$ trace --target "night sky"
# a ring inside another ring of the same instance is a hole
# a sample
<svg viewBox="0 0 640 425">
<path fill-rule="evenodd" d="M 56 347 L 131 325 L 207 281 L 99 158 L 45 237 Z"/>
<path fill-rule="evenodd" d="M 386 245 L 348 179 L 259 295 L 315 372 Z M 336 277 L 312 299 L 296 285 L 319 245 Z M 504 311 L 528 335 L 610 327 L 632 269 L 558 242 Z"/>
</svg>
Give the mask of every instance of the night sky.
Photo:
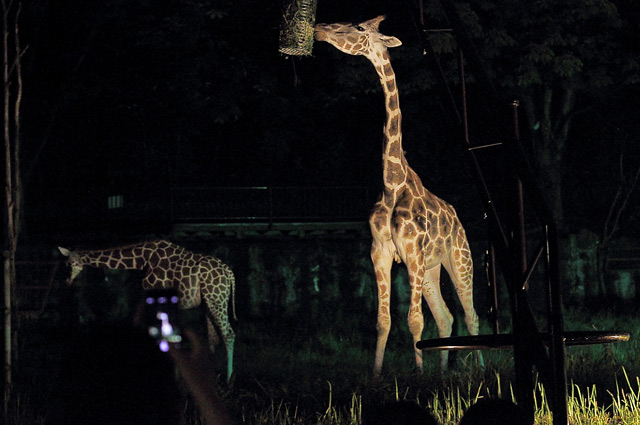
<svg viewBox="0 0 640 425">
<path fill-rule="evenodd" d="M 25 95 L 23 107 L 24 167 L 27 215 L 54 214 L 81 209 L 90 200 L 116 193 L 157 201 L 167 198 L 171 188 L 202 186 L 352 186 L 378 187 L 382 175 L 380 158 L 384 112 L 382 95 L 375 72 L 365 58 L 344 55 L 325 43 L 315 43 L 312 57 L 288 58 L 277 53 L 282 4 L 259 1 L 115 1 L 96 4 L 82 0 L 54 0 L 26 6 L 22 13 L 21 40 L 30 47 L 24 57 Z M 398 80 L 403 114 L 404 146 L 408 159 L 429 189 L 454 204 L 466 221 L 482 222 L 481 205 L 462 150 L 459 121 L 434 59 L 438 59 L 450 78 L 456 101 L 459 88 L 449 69 L 456 59 L 454 52 L 424 57 L 418 29 L 418 1 L 341 1 L 319 0 L 316 22 L 357 21 L 387 14 L 380 31 L 400 38 L 404 44 L 390 52 Z M 638 88 L 631 85 L 629 90 L 599 99 L 583 97 L 569 140 L 566 171 L 569 215 L 596 229 L 608 203 L 593 187 L 604 187 L 611 193 L 618 179 L 611 151 L 626 148 L 626 160 L 637 158 Z M 481 88 L 469 70 L 470 127 L 478 143 L 493 142 L 497 126 L 486 120 Z M 633 3 L 621 0 L 617 5 L 626 13 L 627 35 L 639 31 Z M 637 227 L 639 210 L 634 206 L 627 217 Z M 443 25 L 434 17 L 427 25 Z M 587 179 L 598 180 L 585 189 Z M 528 129 L 523 125 L 526 147 Z"/>
</svg>

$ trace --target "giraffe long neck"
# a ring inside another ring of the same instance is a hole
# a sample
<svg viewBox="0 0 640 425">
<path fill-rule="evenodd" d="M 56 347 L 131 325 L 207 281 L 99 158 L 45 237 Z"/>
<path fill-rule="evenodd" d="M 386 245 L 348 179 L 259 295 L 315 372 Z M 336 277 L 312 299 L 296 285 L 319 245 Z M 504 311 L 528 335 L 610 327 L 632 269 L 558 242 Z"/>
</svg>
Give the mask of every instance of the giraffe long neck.
<svg viewBox="0 0 640 425">
<path fill-rule="evenodd" d="M 379 76 L 385 99 L 386 120 L 384 125 L 383 168 L 384 195 L 387 203 L 394 205 L 398 196 L 405 187 L 407 180 L 407 164 L 402 145 L 402 132 L 401 127 L 402 117 L 399 102 L 399 97 L 394 70 L 392 68 L 388 51 L 384 50 L 381 55 L 377 55 L 380 60 L 372 61 Z"/>
<path fill-rule="evenodd" d="M 148 264 L 148 256 L 152 252 L 140 246 L 130 246 L 128 247 L 116 248 L 107 250 L 85 251 L 79 252 L 79 261 L 84 265 L 95 267 L 105 267 L 111 269 L 142 269 Z"/>
</svg>

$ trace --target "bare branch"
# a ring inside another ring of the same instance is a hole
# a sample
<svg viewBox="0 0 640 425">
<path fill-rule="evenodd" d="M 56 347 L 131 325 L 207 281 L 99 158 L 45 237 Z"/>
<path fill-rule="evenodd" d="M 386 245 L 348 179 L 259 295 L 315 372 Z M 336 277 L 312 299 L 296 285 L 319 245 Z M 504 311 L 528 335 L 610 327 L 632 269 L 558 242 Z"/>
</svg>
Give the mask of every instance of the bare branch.
<svg viewBox="0 0 640 425">
<path fill-rule="evenodd" d="M 20 226 L 21 203 L 22 189 L 20 173 L 20 161 L 21 139 L 21 124 L 20 115 L 23 90 L 22 69 L 21 62 L 22 50 L 20 45 L 19 28 L 18 24 L 21 10 L 21 4 L 19 4 L 15 13 L 14 30 L 14 37 L 15 57 L 14 61 L 15 71 L 15 80 L 17 84 L 14 105 L 14 111 L 13 124 L 14 128 L 13 141 L 13 159 L 14 165 L 13 170 L 14 186 L 13 190 L 15 206 L 13 210 L 14 214 L 13 224 L 14 226 L 14 245 L 17 245 Z"/>
<path fill-rule="evenodd" d="M 620 185 L 617 190 L 614 198 L 609 209 L 607 217 L 604 224 L 603 235 L 603 244 L 606 244 L 615 234 L 618 230 L 621 217 L 628 205 L 629 200 L 640 180 L 640 165 L 638 165 L 632 177 L 629 179 L 625 176 L 624 167 L 624 154 L 620 154 L 619 161 Z"/>
</svg>

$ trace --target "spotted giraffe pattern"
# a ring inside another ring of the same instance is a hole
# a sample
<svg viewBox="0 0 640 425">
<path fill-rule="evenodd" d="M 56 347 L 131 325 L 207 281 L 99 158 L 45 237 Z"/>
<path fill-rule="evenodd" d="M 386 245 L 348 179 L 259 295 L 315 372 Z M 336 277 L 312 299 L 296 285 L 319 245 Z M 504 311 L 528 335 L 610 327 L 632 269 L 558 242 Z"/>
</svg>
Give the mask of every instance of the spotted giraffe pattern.
<svg viewBox="0 0 640 425">
<path fill-rule="evenodd" d="M 403 262 L 408 270 L 411 292 L 408 322 L 413 337 L 416 367 L 420 373 L 423 369 L 422 352 L 415 347 L 415 343 L 421 339 L 424 323 L 422 308 L 422 297 L 424 297 L 435 319 L 440 337 L 450 337 L 452 329 L 453 317 L 445 303 L 440 291 L 440 271 L 442 265 L 450 276 L 465 312 L 465 321 L 470 335 L 478 335 L 479 321 L 473 305 L 473 263 L 470 249 L 464 229 L 453 207 L 427 190 L 423 185 L 419 177 L 408 164 L 402 146 L 401 113 L 395 75 L 387 48 L 401 46 L 400 39 L 379 33 L 379 26 L 384 16 L 379 17 L 357 24 L 349 23 L 319 24 L 315 25 L 315 40 L 327 42 L 346 54 L 365 56 L 373 65 L 379 77 L 385 98 L 386 121 L 384 127 L 383 170 L 383 190 L 378 202 L 374 205 L 369 221 L 373 239 L 371 253 L 378 289 L 377 341 L 374 374 L 380 375 L 385 349 L 391 325 L 390 304 L 390 275 L 393 261 Z M 449 352 L 441 351 L 440 368 L 446 371 Z"/>
<path fill-rule="evenodd" d="M 176 288 L 180 295 L 180 308 L 186 309 L 199 306 L 203 299 L 206 307 L 209 344 L 212 348 L 220 342 L 219 332 L 225 345 L 227 356 L 227 379 L 230 378 L 233 368 L 233 352 L 235 337 L 228 318 L 229 299 L 232 298 L 232 309 L 235 320 L 235 277 L 230 268 L 217 258 L 192 252 L 165 240 L 156 240 L 104 250 L 73 251 L 60 247 L 61 253 L 67 257 L 71 270 L 70 283 L 75 279 L 85 266 L 98 267 L 105 267 L 109 269 L 135 269 L 147 271 L 142 283 L 143 289 L 160 288 Z"/>
</svg>

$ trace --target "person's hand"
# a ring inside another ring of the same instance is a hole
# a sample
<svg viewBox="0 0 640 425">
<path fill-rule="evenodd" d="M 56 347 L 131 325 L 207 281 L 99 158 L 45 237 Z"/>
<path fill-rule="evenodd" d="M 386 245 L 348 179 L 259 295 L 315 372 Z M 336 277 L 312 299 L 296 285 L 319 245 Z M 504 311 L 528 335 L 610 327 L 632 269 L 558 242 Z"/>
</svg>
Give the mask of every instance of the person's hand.
<svg viewBox="0 0 640 425">
<path fill-rule="evenodd" d="M 187 345 L 189 349 L 182 349 L 176 344 L 170 344 L 169 354 L 178 368 L 179 373 L 198 406 L 203 419 L 207 425 L 227 425 L 232 424 L 230 417 L 218 395 L 218 390 L 216 382 L 217 378 L 214 368 L 211 352 L 203 341 L 191 329 L 185 329 L 183 333 L 183 345 Z"/>
<path fill-rule="evenodd" d="M 212 353 L 205 345 L 200 337 L 192 330 L 187 328 L 183 330 L 183 342 L 179 344 L 170 344 L 169 353 L 179 370 L 183 379 L 193 381 L 202 381 L 203 384 L 215 383 L 216 379 L 216 375 L 213 366 Z M 189 348 L 181 348 L 181 346 Z"/>
</svg>

